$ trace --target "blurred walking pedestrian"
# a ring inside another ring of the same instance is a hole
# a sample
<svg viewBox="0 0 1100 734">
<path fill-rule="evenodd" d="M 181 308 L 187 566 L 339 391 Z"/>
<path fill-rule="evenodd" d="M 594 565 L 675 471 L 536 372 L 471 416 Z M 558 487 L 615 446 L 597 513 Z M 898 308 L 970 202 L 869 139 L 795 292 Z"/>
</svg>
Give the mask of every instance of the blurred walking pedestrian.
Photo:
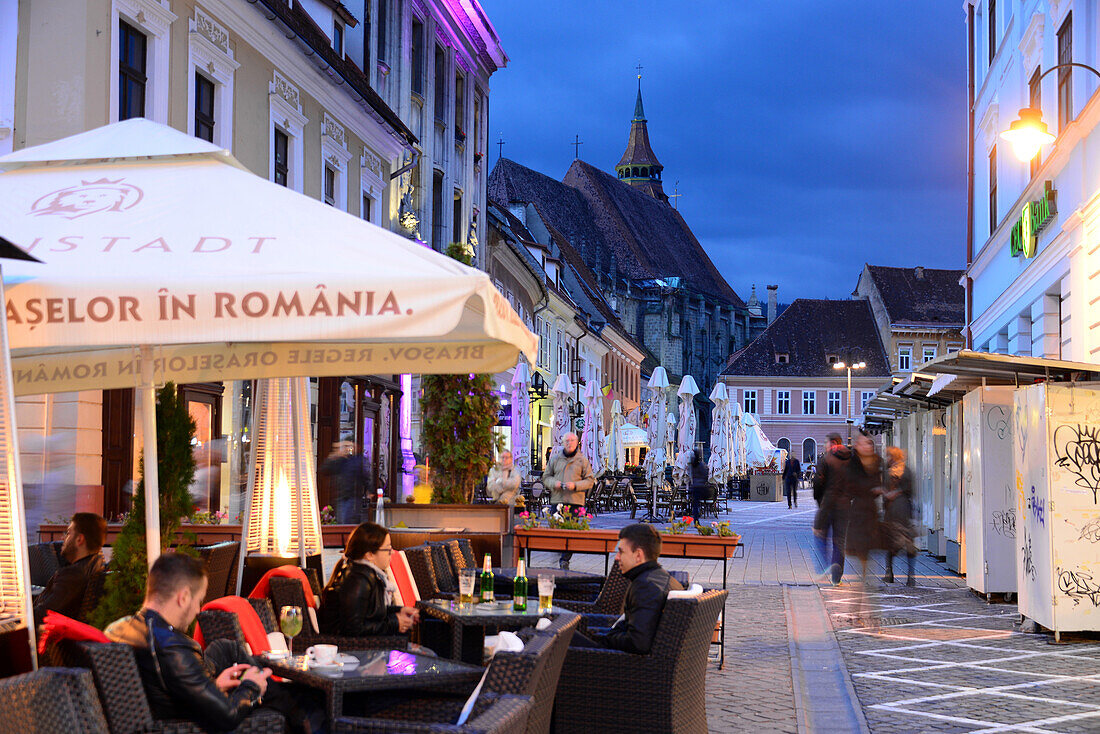
<svg viewBox="0 0 1100 734">
<path fill-rule="evenodd" d="M 702 502 L 709 497 L 709 479 L 707 465 L 702 461 L 702 450 L 694 449 L 690 463 L 690 492 L 692 508 L 692 517 L 698 524 L 701 514 Z"/>
<path fill-rule="evenodd" d="M 336 513 L 338 523 L 357 525 L 361 520 L 362 502 L 370 481 L 370 476 L 365 459 L 362 455 L 356 455 L 356 446 L 350 435 L 344 435 L 341 440 L 332 444 L 332 450 L 319 469 L 320 473 L 333 478 L 337 488 Z"/>
<path fill-rule="evenodd" d="M 867 593 L 870 589 L 868 577 L 870 551 L 882 547 L 881 539 L 882 533 L 879 512 L 878 499 L 883 493 L 883 463 L 876 451 L 874 442 L 870 435 L 861 431 L 854 441 L 855 453 L 848 462 L 849 472 L 849 491 L 851 499 L 845 542 L 846 555 L 859 561 L 860 573 L 860 590 L 861 598 L 858 603 L 864 626 L 873 629 L 878 627 L 877 615 L 867 600 Z"/>
<path fill-rule="evenodd" d="M 814 473 L 813 492 L 819 507 L 814 522 L 814 534 L 822 564 L 820 582 L 830 581 L 835 585 L 839 585 L 843 576 L 844 562 L 845 533 L 847 526 L 847 507 L 850 502 L 850 496 L 846 490 L 849 472 L 847 464 L 852 455 L 851 450 L 843 445 L 841 435 L 832 432 L 828 437 L 828 448 L 819 461 Z"/>
<path fill-rule="evenodd" d="M 797 458 L 789 450 L 782 471 L 784 490 L 784 495 L 787 499 L 789 509 L 793 507 L 797 508 L 797 490 L 801 474 L 801 465 Z"/>
<path fill-rule="evenodd" d="M 884 583 L 894 583 L 893 560 L 895 555 L 905 553 L 907 560 L 907 586 L 915 586 L 914 572 L 915 568 L 916 547 L 914 540 L 916 534 L 913 522 L 913 476 L 907 465 L 905 451 L 898 447 L 891 446 L 886 448 L 887 462 L 884 485 L 884 533 L 887 550 Z"/>
</svg>

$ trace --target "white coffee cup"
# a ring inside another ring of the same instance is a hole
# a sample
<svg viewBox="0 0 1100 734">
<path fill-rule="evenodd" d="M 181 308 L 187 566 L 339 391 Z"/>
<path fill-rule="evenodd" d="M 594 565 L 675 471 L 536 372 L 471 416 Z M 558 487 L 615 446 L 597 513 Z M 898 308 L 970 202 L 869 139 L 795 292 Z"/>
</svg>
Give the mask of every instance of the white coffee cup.
<svg viewBox="0 0 1100 734">
<path fill-rule="evenodd" d="M 306 656 L 309 662 L 324 666 L 329 665 L 334 665 L 337 659 L 338 649 L 337 645 L 325 644 L 319 644 L 309 647 L 306 651 Z"/>
</svg>

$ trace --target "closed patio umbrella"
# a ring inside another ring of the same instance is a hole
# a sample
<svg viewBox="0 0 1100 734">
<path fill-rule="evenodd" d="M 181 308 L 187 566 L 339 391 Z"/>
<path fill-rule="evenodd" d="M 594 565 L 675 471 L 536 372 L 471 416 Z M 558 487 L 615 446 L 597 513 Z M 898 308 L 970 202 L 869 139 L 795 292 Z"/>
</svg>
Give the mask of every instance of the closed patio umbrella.
<svg viewBox="0 0 1100 734">
<path fill-rule="evenodd" d="M 564 373 L 559 373 L 551 390 L 553 405 L 553 421 L 551 429 L 551 445 L 555 449 L 561 446 L 565 435 L 572 431 L 569 413 L 569 397 L 572 392 L 573 388 L 569 379 Z"/>
<path fill-rule="evenodd" d="M 532 464 L 530 448 L 531 440 L 531 430 L 528 394 L 531 377 L 530 369 L 525 358 L 521 356 L 517 362 L 512 380 L 511 411 L 511 449 L 513 456 L 514 467 L 522 479 L 526 479 L 530 473 Z"/>
<path fill-rule="evenodd" d="M 708 464 L 708 471 L 711 481 L 720 487 L 724 486 L 730 477 L 733 460 L 731 452 L 732 444 L 732 436 L 728 392 L 725 383 L 717 382 L 709 397 L 715 406 L 712 411 L 711 430 L 711 452 Z"/>
<path fill-rule="evenodd" d="M 733 447 L 732 455 L 735 473 L 742 474 L 747 471 L 748 466 L 746 450 L 746 428 L 744 419 L 745 414 L 740 404 L 735 402 L 731 406 L 731 415 Z"/>
<path fill-rule="evenodd" d="M 667 455 L 666 451 L 667 441 L 667 405 L 664 391 L 669 385 L 666 370 L 659 365 L 654 371 L 648 384 L 651 394 L 646 414 L 648 419 L 647 432 L 649 443 L 649 448 L 646 454 L 645 465 L 647 481 L 652 485 L 663 479 Z"/>
<path fill-rule="evenodd" d="M 607 439 L 608 453 L 607 458 L 610 470 L 614 472 L 625 472 L 625 462 L 626 454 L 623 431 L 625 422 L 620 401 L 616 400 L 612 403 L 610 425 Z"/>
<path fill-rule="evenodd" d="M 601 438 L 603 434 L 603 418 L 602 393 L 595 380 L 590 379 L 586 385 L 584 393 L 584 427 L 581 438 L 581 447 L 584 454 L 589 460 L 594 476 L 600 476 L 606 469 Z"/>
</svg>

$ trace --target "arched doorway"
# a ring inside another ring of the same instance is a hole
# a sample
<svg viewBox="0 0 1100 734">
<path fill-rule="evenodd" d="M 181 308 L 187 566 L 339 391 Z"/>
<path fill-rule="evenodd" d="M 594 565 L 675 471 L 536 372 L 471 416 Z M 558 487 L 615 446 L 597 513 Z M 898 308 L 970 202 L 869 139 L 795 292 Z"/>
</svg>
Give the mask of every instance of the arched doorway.
<svg viewBox="0 0 1100 734">
<path fill-rule="evenodd" d="M 803 441 L 802 448 L 803 457 L 802 462 L 805 465 L 813 464 L 816 460 L 816 441 L 812 438 L 807 438 Z"/>
<path fill-rule="evenodd" d="M 789 454 L 790 453 L 791 443 L 788 438 L 785 437 L 778 440 L 776 447 L 785 451 Z"/>
</svg>

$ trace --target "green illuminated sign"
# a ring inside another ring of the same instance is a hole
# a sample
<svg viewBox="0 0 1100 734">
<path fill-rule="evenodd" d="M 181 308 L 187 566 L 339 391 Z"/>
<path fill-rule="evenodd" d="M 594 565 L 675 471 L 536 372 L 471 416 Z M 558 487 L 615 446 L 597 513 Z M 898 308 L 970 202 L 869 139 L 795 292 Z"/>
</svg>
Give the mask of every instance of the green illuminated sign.
<svg viewBox="0 0 1100 734">
<path fill-rule="evenodd" d="M 1051 186 L 1051 182 L 1047 180 L 1044 195 L 1040 200 L 1026 203 L 1023 207 L 1020 217 L 1011 231 L 1010 254 L 1014 257 L 1022 254 L 1025 258 L 1030 258 L 1035 255 L 1037 247 L 1037 235 L 1046 226 L 1057 211 L 1055 205 L 1055 192 Z"/>
</svg>

